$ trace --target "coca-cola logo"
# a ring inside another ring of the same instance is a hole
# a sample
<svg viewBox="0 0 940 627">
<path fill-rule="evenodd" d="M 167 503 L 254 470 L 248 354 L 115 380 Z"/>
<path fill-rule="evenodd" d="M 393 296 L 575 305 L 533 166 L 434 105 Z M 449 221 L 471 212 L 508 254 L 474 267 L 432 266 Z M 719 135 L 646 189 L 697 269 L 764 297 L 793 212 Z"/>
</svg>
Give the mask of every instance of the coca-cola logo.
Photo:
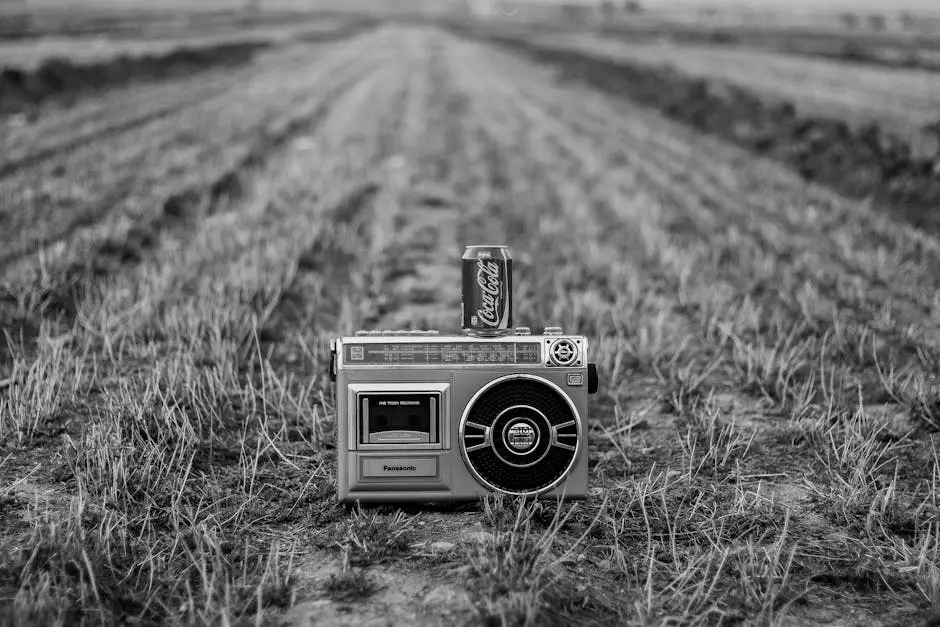
<svg viewBox="0 0 940 627">
<path fill-rule="evenodd" d="M 502 283 L 500 279 L 499 265 L 496 261 L 488 259 L 478 259 L 477 282 L 481 290 L 482 296 L 480 307 L 477 311 L 478 316 L 487 326 L 497 326 L 499 319 L 499 311 L 503 300 L 502 291 Z"/>
</svg>

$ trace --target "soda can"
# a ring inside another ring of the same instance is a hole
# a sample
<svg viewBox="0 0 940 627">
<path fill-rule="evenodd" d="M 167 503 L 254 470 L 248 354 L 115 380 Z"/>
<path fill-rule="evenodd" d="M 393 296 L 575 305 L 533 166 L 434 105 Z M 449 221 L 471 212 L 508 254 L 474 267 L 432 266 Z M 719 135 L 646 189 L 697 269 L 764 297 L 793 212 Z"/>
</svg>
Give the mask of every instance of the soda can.
<svg viewBox="0 0 940 627">
<path fill-rule="evenodd" d="M 480 336 L 498 336 L 510 333 L 512 327 L 512 257 L 508 246 L 468 246 L 462 258 L 462 327 L 465 333 Z"/>
</svg>

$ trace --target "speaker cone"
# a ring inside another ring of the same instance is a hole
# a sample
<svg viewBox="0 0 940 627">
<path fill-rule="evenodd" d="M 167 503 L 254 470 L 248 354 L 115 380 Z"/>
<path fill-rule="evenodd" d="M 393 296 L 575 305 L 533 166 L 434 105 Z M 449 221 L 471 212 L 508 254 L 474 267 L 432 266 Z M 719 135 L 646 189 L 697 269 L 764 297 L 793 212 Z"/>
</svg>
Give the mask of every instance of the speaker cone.
<svg viewBox="0 0 940 627">
<path fill-rule="evenodd" d="M 548 491 L 562 482 L 574 464 L 580 438 L 580 423 L 577 411 L 570 399 L 554 383 L 532 375 L 510 375 L 494 381 L 480 390 L 471 400 L 462 416 L 459 428 L 459 447 L 469 470 L 480 483 L 494 490 L 512 494 L 524 494 Z"/>
</svg>

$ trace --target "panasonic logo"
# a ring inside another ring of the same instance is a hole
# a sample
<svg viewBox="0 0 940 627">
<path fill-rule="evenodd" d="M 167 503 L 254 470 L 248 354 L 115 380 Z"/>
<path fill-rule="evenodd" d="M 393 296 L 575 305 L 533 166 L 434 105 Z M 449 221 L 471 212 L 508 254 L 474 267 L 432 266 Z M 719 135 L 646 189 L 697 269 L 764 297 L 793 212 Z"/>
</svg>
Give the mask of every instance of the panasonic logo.
<svg viewBox="0 0 940 627">
<path fill-rule="evenodd" d="M 417 470 L 416 466 L 412 465 L 402 466 L 395 466 L 383 465 L 383 471 L 388 472 L 400 472 L 409 471 L 413 472 Z"/>
</svg>

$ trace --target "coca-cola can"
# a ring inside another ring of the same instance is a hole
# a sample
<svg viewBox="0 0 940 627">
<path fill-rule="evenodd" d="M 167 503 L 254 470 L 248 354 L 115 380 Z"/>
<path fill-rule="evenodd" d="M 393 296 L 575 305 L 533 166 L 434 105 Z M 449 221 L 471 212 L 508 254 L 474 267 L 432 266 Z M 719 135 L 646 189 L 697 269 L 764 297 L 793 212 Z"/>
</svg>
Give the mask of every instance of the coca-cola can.
<svg viewBox="0 0 940 627">
<path fill-rule="evenodd" d="M 465 333 L 480 336 L 498 336 L 508 334 L 512 328 L 512 257 L 508 246 L 468 246 L 462 258 L 462 327 Z"/>
</svg>

